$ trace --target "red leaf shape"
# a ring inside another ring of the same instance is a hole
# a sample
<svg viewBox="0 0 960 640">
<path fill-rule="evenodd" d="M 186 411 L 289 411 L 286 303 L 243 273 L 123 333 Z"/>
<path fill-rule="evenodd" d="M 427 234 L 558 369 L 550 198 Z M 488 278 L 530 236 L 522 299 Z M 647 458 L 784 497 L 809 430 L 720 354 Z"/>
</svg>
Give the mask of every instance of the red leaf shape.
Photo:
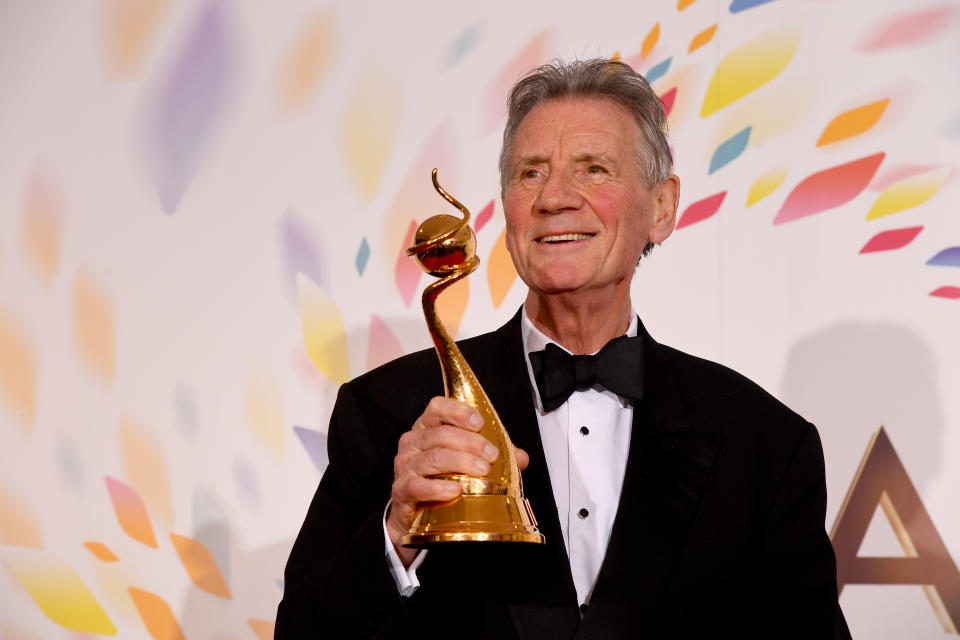
<svg viewBox="0 0 960 640">
<path fill-rule="evenodd" d="M 842 205 L 851 200 L 865 189 L 873 177 L 885 156 L 882 152 L 809 175 L 791 191 L 772 223 L 777 225 L 821 212 Z"/>
<path fill-rule="evenodd" d="M 724 199 L 727 192 L 723 191 L 693 203 L 686 208 L 682 214 L 679 221 L 676 226 L 677 230 L 712 217 L 716 213 Z"/>
<path fill-rule="evenodd" d="M 929 293 L 930 296 L 946 298 L 947 299 L 960 299 L 960 287 L 950 286 L 943 286 Z"/>
<path fill-rule="evenodd" d="M 675 102 L 677 91 L 677 87 L 674 87 L 662 95 L 660 97 L 664 112 L 667 117 L 670 115 Z"/>
<path fill-rule="evenodd" d="M 479 232 L 492 217 L 494 210 L 494 200 L 491 200 L 480 212 L 477 216 L 475 222 L 475 232 L 479 233 Z"/>
<path fill-rule="evenodd" d="M 912 227 L 890 230 L 881 232 L 873 236 L 864 246 L 860 251 L 860 254 L 884 251 L 895 250 L 903 247 L 913 241 L 923 228 L 923 226 Z"/>
</svg>

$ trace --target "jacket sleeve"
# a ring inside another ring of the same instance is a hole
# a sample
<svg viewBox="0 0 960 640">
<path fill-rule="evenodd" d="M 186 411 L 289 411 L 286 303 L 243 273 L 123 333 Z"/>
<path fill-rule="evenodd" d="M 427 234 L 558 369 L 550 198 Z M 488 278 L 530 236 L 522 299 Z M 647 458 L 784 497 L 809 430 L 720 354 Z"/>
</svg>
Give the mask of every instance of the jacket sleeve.
<svg viewBox="0 0 960 640">
<path fill-rule="evenodd" d="M 764 522 L 763 545 L 760 561 L 761 581 L 759 592 L 763 600 L 759 607 L 771 636 L 806 638 L 850 638 L 838 601 L 835 554 L 824 528 L 826 505 L 826 488 L 823 452 L 816 428 L 808 423 L 783 473 Z"/>
<path fill-rule="evenodd" d="M 290 555 L 285 572 L 284 596 L 278 608 L 275 635 L 279 639 L 294 638 L 389 637 L 392 628 L 408 617 L 407 609 L 389 572 L 384 546 L 382 515 L 389 496 L 396 442 L 381 434 L 394 431 L 380 428 L 372 420 L 386 417 L 372 415 L 375 410 L 358 402 L 349 383 L 341 387 L 332 415 L 328 437 L 329 465 L 322 478 Z"/>
</svg>

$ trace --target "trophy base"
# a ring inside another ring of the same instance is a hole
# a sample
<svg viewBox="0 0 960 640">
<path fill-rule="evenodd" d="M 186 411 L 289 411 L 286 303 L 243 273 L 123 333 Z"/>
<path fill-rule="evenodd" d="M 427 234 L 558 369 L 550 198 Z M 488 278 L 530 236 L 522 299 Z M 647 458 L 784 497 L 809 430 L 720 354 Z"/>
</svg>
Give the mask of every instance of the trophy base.
<svg viewBox="0 0 960 640">
<path fill-rule="evenodd" d="M 540 534 L 528 502 L 525 498 L 514 498 L 506 495 L 488 494 L 478 495 L 467 494 L 447 503 L 435 504 L 421 509 L 408 534 L 402 537 L 402 546 L 420 548 L 436 544 L 455 542 L 508 542 L 545 543 L 544 535 Z"/>
</svg>

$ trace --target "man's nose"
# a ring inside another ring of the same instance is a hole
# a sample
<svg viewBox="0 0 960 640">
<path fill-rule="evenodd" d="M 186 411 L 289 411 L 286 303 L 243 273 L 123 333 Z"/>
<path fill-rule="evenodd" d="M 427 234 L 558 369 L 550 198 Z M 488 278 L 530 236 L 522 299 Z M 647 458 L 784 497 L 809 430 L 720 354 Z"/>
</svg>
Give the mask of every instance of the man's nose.
<svg viewBox="0 0 960 640">
<path fill-rule="evenodd" d="M 573 176 L 565 171 L 553 171 L 547 177 L 538 193 L 535 205 L 537 212 L 541 213 L 552 214 L 580 208 L 582 201 L 582 197 L 574 182 Z"/>
</svg>

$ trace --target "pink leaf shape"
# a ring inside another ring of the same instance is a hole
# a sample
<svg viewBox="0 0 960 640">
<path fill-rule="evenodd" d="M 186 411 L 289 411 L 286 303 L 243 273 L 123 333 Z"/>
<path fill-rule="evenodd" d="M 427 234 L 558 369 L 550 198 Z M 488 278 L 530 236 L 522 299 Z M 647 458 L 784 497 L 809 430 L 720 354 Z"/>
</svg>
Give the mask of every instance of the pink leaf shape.
<svg viewBox="0 0 960 640">
<path fill-rule="evenodd" d="M 960 287 L 952 286 L 942 286 L 933 291 L 929 294 L 930 296 L 939 297 L 947 299 L 960 299 Z"/>
<path fill-rule="evenodd" d="M 123 530 L 132 538 L 151 548 L 157 548 L 157 542 L 144 504 L 138 493 L 128 485 L 107 475 L 105 481 L 114 509 L 118 522 Z"/>
<path fill-rule="evenodd" d="M 890 230 L 881 232 L 873 236 L 863 247 L 860 251 L 861 254 L 868 253 L 900 249 L 913 241 L 923 228 L 923 226 L 912 227 Z"/>
<path fill-rule="evenodd" d="M 480 212 L 476 217 L 474 226 L 477 233 L 480 231 L 493 216 L 495 201 L 491 200 Z"/>
<path fill-rule="evenodd" d="M 403 249 L 412 245 L 413 237 L 418 225 L 415 220 L 411 220 L 397 259 L 395 271 L 395 280 L 405 305 L 410 307 L 417 289 L 422 272 L 414 257 L 407 257 Z"/>
<path fill-rule="evenodd" d="M 675 102 L 677 91 L 677 87 L 674 87 L 662 95 L 660 97 L 665 116 L 669 116 L 671 112 Z"/>
<path fill-rule="evenodd" d="M 888 18 L 876 28 L 860 47 L 864 51 L 874 51 L 928 40 L 937 36 L 938 32 L 947 33 L 946 27 L 951 18 L 957 13 L 957 9 L 950 7 L 940 7 L 909 13 L 900 13 Z"/>
<path fill-rule="evenodd" d="M 818 172 L 811 175 L 799 183 L 791 192 L 773 221 L 775 226 L 843 205 L 851 200 L 864 190 L 876 172 L 885 156 L 882 152 Z"/>
<path fill-rule="evenodd" d="M 399 357 L 404 353 L 403 347 L 385 322 L 377 314 L 371 315 L 368 345 L 367 370 L 371 370 L 383 364 Z"/>
<path fill-rule="evenodd" d="M 686 208 L 682 214 L 679 221 L 676 225 L 676 230 L 710 218 L 716 213 L 723 201 L 727 192 L 723 191 L 693 203 Z"/>
</svg>

